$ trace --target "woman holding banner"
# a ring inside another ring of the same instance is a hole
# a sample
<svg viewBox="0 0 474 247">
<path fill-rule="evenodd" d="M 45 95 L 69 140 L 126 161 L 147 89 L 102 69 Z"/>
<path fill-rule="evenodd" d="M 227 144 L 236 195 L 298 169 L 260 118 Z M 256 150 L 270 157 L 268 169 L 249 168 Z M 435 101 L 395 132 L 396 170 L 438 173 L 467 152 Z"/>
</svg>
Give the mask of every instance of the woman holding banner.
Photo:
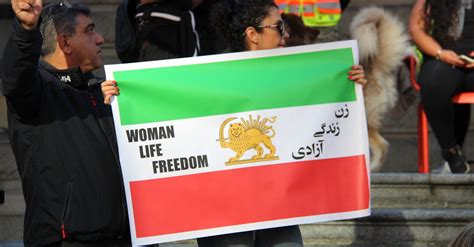
<svg viewBox="0 0 474 247">
<path fill-rule="evenodd" d="M 283 21 L 276 5 L 272 0 L 226 0 L 217 4 L 211 12 L 212 26 L 215 26 L 219 34 L 222 34 L 229 51 L 235 52 L 260 50 L 277 48 L 285 46 L 285 39 L 288 35 L 285 29 Z M 201 238 L 197 239 L 200 247 L 224 247 L 228 246 L 257 247 L 271 246 L 290 247 L 296 247 L 303 246 L 303 242 L 300 230 L 298 226 L 281 227 L 261 230 L 244 232 Z M 363 67 L 355 64 L 348 73 L 350 80 L 363 85 L 367 82 L 364 73 Z M 118 87 L 111 82 L 103 82 L 102 89 L 106 103 L 110 104 L 110 97 L 119 93 Z"/>
<path fill-rule="evenodd" d="M 227 44 L 229 50 L 233 52 L 246 51 L 252 51 L 285 47 L 285 40 L 288 36 L 284 23 L 276 5 L 272 0 L 227 0 L 216 5 L 211 14 L 211 26 L 216 27 L 218 33 L 222 35 Z M 197 239 L 200 247 L 251 246 L 259 247 L 274 246 L 290 247 L 303 246 L 301 234 L 298 226 L 283 227 L 230 234 Z M 349 79 L 355 82 L 363 85 L 367 82 L 364 73 L 362 66 L 354 65 L 349 72 Z"/>
</svg>

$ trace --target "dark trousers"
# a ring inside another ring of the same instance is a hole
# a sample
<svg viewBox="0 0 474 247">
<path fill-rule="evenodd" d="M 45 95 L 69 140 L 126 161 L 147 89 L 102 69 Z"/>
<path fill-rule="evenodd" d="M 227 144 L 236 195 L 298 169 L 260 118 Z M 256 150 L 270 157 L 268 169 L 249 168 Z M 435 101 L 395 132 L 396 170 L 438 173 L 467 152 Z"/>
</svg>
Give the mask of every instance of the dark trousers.
<svg viewBox="0 0 474 247">
<path fill-rule="evenodd" d="M 298 226 L 287 226 L 289 227 L 284 227 L 261 230 L 237 233 L 201 238 L 197 239 L 199 247 L 303 247 L 303 242 L 300 230 Z"/>
<path fill-rule="evenodd" d="M 474 91 L 474 71 L 457 68 L 452 68 L 452 66 L 434 59 L 428 59 L 422 66 L 418 80 L 421 86 L 421 101 L 426 113 L 428 120 L 441 148 L 446 149 L 452 148 L 456 144 L 462 146 L 467 132 L 470 118 L 470 104 L 452 104 L 452 97 L 460 92 L 470 91 Z"/>
</svg>

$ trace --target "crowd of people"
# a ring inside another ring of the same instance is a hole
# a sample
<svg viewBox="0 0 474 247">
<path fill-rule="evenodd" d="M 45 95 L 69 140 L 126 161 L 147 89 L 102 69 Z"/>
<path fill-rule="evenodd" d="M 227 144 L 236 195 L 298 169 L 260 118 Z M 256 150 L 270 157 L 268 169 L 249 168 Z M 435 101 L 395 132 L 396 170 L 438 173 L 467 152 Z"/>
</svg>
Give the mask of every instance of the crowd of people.
<svg viewBox="0 0 474 247">
<path fill-rule="evenodd" d="M 114 81 L 103 81 L 91 73 L 102 66 L 101 49 L 104 39 L 96 30 L 90 10 L 85 4 L 64 2 L 46 5 L 40 0 L 11 0 L 16 19 L 5 48 L 1 65 L 2 77 L 2 93 L 7 97 L 9 134 L 21 178 L 26 205 L 24 232 L 24 246 L 130 246 L 130 234 L 124 190 L 110 106 L 110 96 L 119 94 L 119 89 Z M 123 36 L 124 32 L 117 31 L 117 53 L 123 62 L 143 61 L 195 56 L 209 54 L 274 49 L 285 46 L 290 38 L 281 14 L 302 14 L 306 10 L 320 15 L 319 19 L 302 19 L 304 24 L 324 28 L 336 26 L 344 7 L 349 1 L 330 1 L 325 12 L 314 12 L 325 8 L 306 8 L 301 1 L 296 9 L 290 5 L 296 1 L 249 0 L 223 0 L 219 1 L 193 0 L 150 0 L 132 1 L 124 0 L 117 12 L 117 23 L 128 26 L 128 38 Z M 420 75 L 422 99 L 430 122 L 442 149 L 442 154 L 454 173 L 467 173 L 470 169 L 461 151 L 469 118 L 468 106 L 453 106 L 449 100 L 455 93 L 472 89 L 474 65 L 460 59 L 459 54 L 473 55 L 472 28 L 472 0 L 417 0 L 409 25 L 414 41 L 425 54 L 425 60 Z M 278 228 L 209 237 L 198 239 L 199 246 L 304 246 L 298 225 Z M 367 83 L 362 66 L 356 65 L 348 69 L 351 80 L 362 85 Z"/>
</svg>

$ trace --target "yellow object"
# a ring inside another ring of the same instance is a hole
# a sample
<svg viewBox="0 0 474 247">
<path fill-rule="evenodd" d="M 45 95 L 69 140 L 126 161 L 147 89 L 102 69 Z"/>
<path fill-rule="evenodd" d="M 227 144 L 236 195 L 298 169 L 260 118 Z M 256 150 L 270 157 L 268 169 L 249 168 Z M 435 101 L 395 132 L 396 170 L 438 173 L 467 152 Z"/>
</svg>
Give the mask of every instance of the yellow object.
<svg viewBox="0 0 474 247">
<path fill-rule="evenodd" d="M 281 13 L 294 14 L 302 17 L 303 21 L 306 26 L 313 27 L 329 27 L 336 26 L 340 20 L 342 11 L 341 6 L 339 0 L 276 0 L 275 2 L 278 6 Z"/>
<path fill-rule="evenodd" d="M 412 48 L 414 52 L 415 57 L 417 61 L 416 64 L 416 74 L 418 74 L 420 70 L 424 60 L 423 54 L 416 45 L 413 45 Z"/>
<path fill-rule="evenodd" d="M 228 138 L 224 138 L 224 129 L 226 125 L 237 118 L 233 117 L 226 119 L 221 125 L 219 133 L 219 141 L 222 148 L 229 148 L 237 154 L 228 160 L 225 165 L 233 165 L 240 164 L 263 161 L 276 160 L 280 158 L 275 155 L 276 149 L 271 140 L 275 135 L 275 131 L 272 126 L 268 126 L 266 122 L 273 123 L 276 121 L 276 117 L 266 118 L 260 121 L 260 115 L 254 120 L 250 114 L 248 121 L 241 119 L 241 123 L 233 123 L 229 125 L 228 134 Z M 248 160 L 240 160 L 244 153 L 252 148 L 258 152 Z M 270 152 L 264 156 L 264 150 L 261 145 L 262 145 Z"/>
</svg>

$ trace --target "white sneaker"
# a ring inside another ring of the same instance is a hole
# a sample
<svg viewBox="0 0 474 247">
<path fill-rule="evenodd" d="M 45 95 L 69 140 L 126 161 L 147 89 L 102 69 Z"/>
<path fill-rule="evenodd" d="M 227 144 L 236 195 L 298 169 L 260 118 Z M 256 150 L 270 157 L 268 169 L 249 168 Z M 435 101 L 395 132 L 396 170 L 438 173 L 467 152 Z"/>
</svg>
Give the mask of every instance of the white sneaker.
<svg viewBox="0 0 474 247">
<path fill-rule="evenodd" d="M 447 161 L 443 161 L 442 165 L 437 168 L 434 169 L 430 172 L 433 174 L 450 174 L 452 173 L 448 163 Z"/>
</svg>

